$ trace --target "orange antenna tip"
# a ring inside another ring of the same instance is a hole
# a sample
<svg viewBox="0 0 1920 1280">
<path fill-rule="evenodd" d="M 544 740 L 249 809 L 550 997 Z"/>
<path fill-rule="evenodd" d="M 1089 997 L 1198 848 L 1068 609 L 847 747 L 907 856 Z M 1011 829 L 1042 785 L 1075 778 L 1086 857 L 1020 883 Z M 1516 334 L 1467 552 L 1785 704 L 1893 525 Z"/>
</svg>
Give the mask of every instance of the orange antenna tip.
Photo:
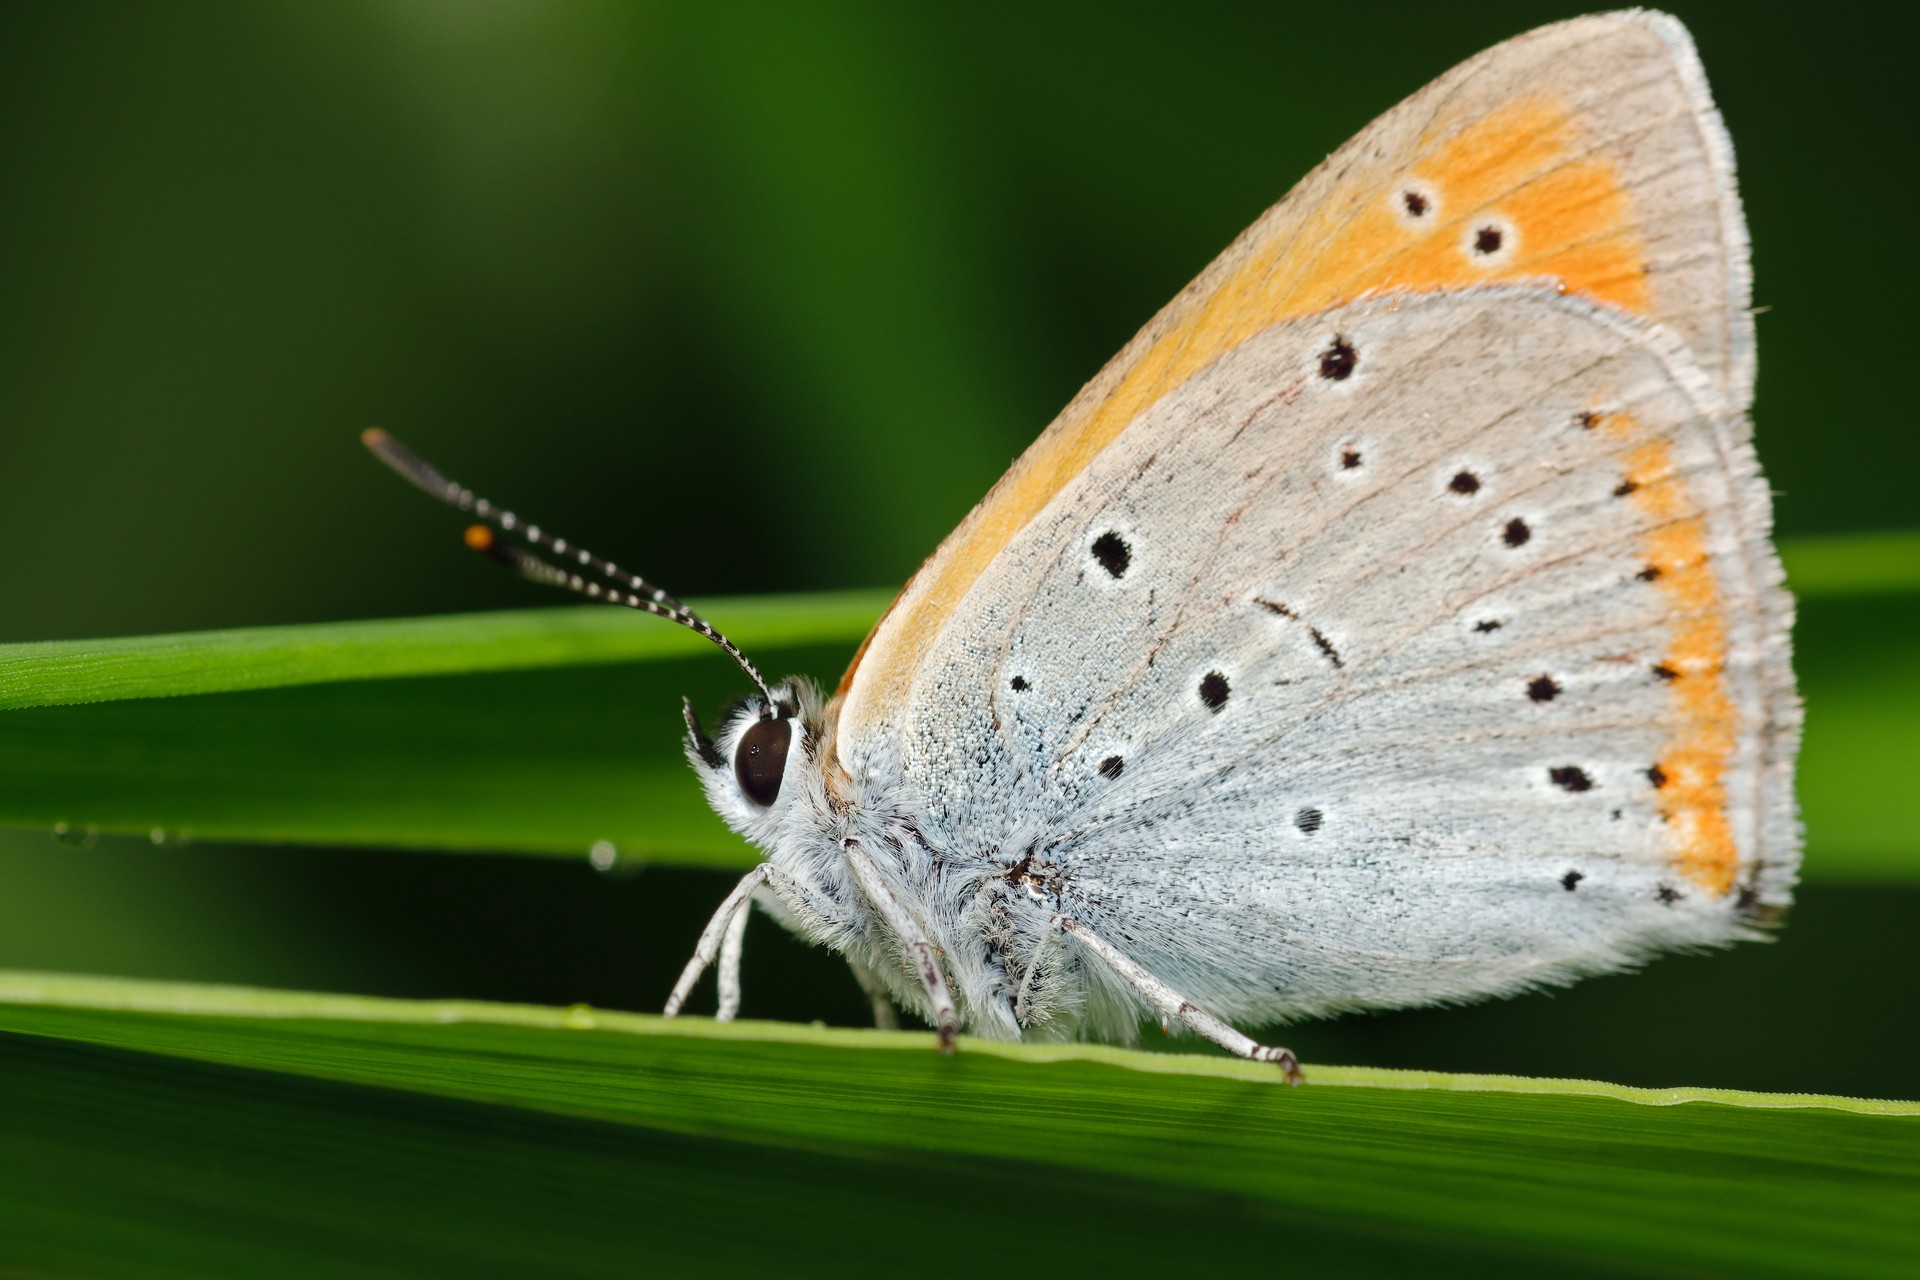
<svg viewBox="0 0 1920 1280">
<path fill-rule="evenodd" d="M 770 708 L 777 700 L 762 676 L 736 645 L 674 597 L 635 574 L 623 570 L 524 521 L 455 483 L 379 427 L 363 430 L 361 440 L 374 456 L 411 484 L 439 500 L 485 523 L 470 524 L 463 532 L 464 544 L 538 582 L 659 616 L 703 636 L 723 649 L 755 684 Z M 505 533 L 516 534 L 534 548 L 565 559 L 565 570 L 499 536 Z"/>
</svg>

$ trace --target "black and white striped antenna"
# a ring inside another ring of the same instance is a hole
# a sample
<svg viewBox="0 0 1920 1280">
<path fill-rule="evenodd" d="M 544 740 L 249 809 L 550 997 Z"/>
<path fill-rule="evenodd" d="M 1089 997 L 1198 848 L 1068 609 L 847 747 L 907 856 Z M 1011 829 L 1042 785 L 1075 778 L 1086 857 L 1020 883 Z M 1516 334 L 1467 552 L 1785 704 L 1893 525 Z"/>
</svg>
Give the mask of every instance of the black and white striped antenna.
<svg viewBox="0 0 1920 1280">
<path fill-rule="evenodd" d="M 711 640 L 735 661 L 765 696 L 768 709 L 776 706 L 772 692 L 756 668 L 734 643 L 667 591 L 489 502 L 447 477 L 381 428 L 369 428 L 361 434 L 362 443 L 383 463 L 421 490 L 482 522 L 465 530 L 466 544 L 535 581 L 662 617 Z M 526 548 L 501 541 L 495 531 L 520 538 L 561 563 L 552 562 Z"/>
</svg>

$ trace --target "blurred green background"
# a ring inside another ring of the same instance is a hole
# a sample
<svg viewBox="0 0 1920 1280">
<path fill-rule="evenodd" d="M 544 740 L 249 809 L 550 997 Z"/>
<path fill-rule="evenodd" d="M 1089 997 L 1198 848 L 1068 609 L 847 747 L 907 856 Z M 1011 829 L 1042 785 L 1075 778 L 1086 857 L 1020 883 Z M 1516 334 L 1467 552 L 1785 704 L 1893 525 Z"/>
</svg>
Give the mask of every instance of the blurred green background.
<svg viewBox="0 0 1920 1280">
<path fill-rule="evenodd" d="M 541 597 L 456 546 L 457 521 L 395 485 L 355 444 L 361 426 L 387 425 L 471 484 L 690 596 L 898 584 L 1106 357 L 1265 206 L 1365 122 L 1464 56 L 1577 7 L 1116 3 L 1109 6 L 396 2 L 15 5 L 0 15 L 0 519 L 0 642 L 518 607 Z M 340 850 L 60 844 L 41 832 L 0 832 L 0 965 L 387 993 L 656 1007 L 729 876 L 663 869 L 604 876 L 577 862 Z M 1756 423 L 1786 537 L 1920 526 L 1920 446 L 1902 377 L 1916 280 L 1912 254 L 1878 246 L 1869 215 L 1905 221 L 1920 202 L 1911 155 L 1913 17 L 1892 6 L 1673 5 L 1692 29 L 1736 145 L 1754 240 L 1762 358 Z M 1307 1059 L 1912 1097 L 1917 1003 L 1904 934 L 1920 905 L 1915 875 L 1824 877 L 1816 826 L 1802 899 L 1780 941 L 1498 1005 L 1336 1021 L 1287 1033 Z M 1920 598 L 1899 596 L 1806 604 L 1800 660 L 1816 735 L 1823 704 L 1920 716 Z M 748 944 L 747 1014 L 859 1022 L 863 1004 L 837 960 L 790 943 L 762 920 Z M 1890 730 L 1883 768 L 1853 782 L 1866 827 L 1885 787 L 1910 786 L 1912 737 Z M 608 699 L 635 735 L 674 735 L 678 709 Z M 1880 832 L 1881 865 L 1920 855 L 1920 832 Z"/>
</svg>

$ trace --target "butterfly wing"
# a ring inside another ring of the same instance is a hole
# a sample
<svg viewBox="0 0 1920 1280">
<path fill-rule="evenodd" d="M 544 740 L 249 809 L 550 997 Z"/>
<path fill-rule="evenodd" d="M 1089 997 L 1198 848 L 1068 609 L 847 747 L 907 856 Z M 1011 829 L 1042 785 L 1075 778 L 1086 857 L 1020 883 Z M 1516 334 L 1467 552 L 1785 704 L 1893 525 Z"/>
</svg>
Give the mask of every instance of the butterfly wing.
<svg viewBox="0 0 1920 1280">
<path fill-rule="evenodd" d="M 1031 853 L 1059 874 L 1068 911 L 1209 1010 L 1233 1019 L 1465 998 L 1618 966 L 1665 946 L 1731 941 L 1749 913 L 1784 901 L 1799 854 L 1790 775 L 1797 716 L 1785 644 L 1789 607 L 1768 538 L 1769 502 L 1741 421 L 1673 333 L 1547 288 L 1489 286 L 1368 299 L 1258 333 L 1146 410 L 1009 540 L 929 645 L 911 704 L 915 727 L 872 763 L 906 777 L 922 804 L 921 829 L 933 848 L 1009 862 Z"/>
<path fill-rule="evenodd" d="M 1501 281 L 1535 281 L 1661 323 L 1679 334 L 1731 413 L 1745 410 L 1753 377 L 1746 235 L 1732 176 L 1731 150 L 1684 27 L 1664 15 L 1636 11 L 1578 19 L 1525 34 L 1462 64 L 1372 124 L 1253 225 L 1095 377 L 925 564 L 871 636 L 841 685 L 840 753 L 850 764 L 865 743 L 883 743 L 909 732 L 932 642 L 1008 542 L 1134 420 L 1215 360 L 1266 328 L 1384 290 L 1443 290 Z"/>
</svg>

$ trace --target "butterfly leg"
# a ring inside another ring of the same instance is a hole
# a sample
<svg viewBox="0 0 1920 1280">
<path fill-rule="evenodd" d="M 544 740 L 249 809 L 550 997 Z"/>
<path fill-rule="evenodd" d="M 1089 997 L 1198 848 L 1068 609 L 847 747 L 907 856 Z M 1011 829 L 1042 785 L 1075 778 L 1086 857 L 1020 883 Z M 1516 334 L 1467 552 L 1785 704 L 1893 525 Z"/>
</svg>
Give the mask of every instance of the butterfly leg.
<svg viewBox="0 0 1920 1280">
<path fill-rule="evenodd" d="M 717 969 L 718 1003 L 715 1019 L 720 1022 L 731 1021 L 737 1016 L 741 1000 L 741 987 L 740 976 L 745 928 L 752 911 L 752 901 L 750 897 L 735 914 L 729 923 L 720 946 Z"/>
<path fill-rule="evenodd" d="M 1178 1019 L 1201 1035 L 1238 1056 L 1260 1062 L 1279 1064 L 1289 1084 L 1299 1084 L 1304 1078 L 1293 1052 L 1284 1048 L 1259 1044 L 1213 1015 L 1199 1008 L 1075 919 L 1057 915 L 1058 928 L 1077 939 L 1117 973 L 1165 1019 Z"/>
<path fill-rule="evenodd" d="M 879 1030 L 899 1030 L 898 1018 L 892 1001 L 879 978 L 864 964 L 848 956 L 847 961 L 854 978 L 871 1003 L 875 1028 Z"/>
<path fill-rule="evenodd" d="M 744 876 L 715 912 L 697 942 L 694 954 L 688 962 L 668 999 L 663 1012 L 668 1018 L 677 1015 L 703 973 L 722 951 L 728 934 L 733 931 L 736 916 L 744 923 L 746 907 L 753 893 L 768 880 L 770 870 L 766 863 L 762 863 Z M 738 945 L 736 940 L 731 987 L 736 1010 L 738 999 Z M 722 1007 L 726 1006 L 727 982 L 723 966 L 722 983 Z"/>
<path fill-rule="evenodd" d="M 1029 1014 L 1028 1001 L 1042 958 L 1054 936 L 1053 930 L 1061 929 L 1065 916 L 1056 915 L 1049 923 L 1048 931 L 1041 936 L 1027 965 L 1013 1004 L 1013 1012 L 1016 1025 L 1025 1029 Z"/>
<path fill-rule="evenodd" d="M 841 841 L 848 865 L 861 892 L 884 919 L 922 980 L 938 1034 L 940 1051 L 951 1054 L 958 1032 L 957 1013 L 943 974 L 938 948 L 921 925 L 903 905 L 887 883 L 879 867 L 857 840 L 849 838 Z"/>
</svg>

